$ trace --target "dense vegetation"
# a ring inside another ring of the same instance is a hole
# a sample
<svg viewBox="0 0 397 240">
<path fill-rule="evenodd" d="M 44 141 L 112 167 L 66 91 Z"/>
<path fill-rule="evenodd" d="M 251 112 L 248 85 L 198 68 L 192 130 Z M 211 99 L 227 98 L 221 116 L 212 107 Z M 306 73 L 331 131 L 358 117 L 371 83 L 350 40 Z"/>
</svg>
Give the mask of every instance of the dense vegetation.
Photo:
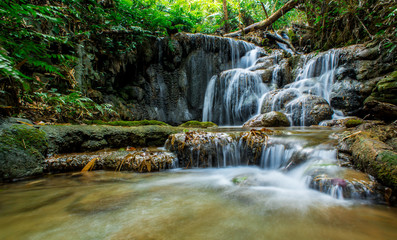
<svg viewBox="0 0 397 240">
<path fill-rule="evenodd" d="M 118 118 L 109 104 L 97 104 L 85 95 L 80 88 L 80 84 L 74 75 L 79 43 L 88 42 L 98 45 L 104 55 L 133 53 L 145 38 L 152 36 L 168 36 L 180 31 L 223 34 L 226 30 L 233 31 L 266 18 L 264 8 L 269 16 L 288 1 L 286 0 L 242 0 L 238 1 L 192 0 L 188 1 L 178 0 L 65 0 L 57 1 L 35 0 L 2 0 L 0 4 L 0 113 L 18 113 L 22 109 L 44 111 L 55 119 L 62 121 L 102 118 L 103 119 Z M 391 0 L 333 1 L 329 0 L 323 1 L 304 1 L 295 9 L 287 13 L 272 26 L 275 30 L 290 27 L 295 23 L 306 26 L 306 44 L 311 44 L 311 50 L 324 49 L 372 40 L 382 41 L 385 50 L 391 52 L 395 51 L 397 34 L 396 25 L 396 3 Z M 118 33 L 122 38 L 113 37 L 113 33 Z"/>
</svg>

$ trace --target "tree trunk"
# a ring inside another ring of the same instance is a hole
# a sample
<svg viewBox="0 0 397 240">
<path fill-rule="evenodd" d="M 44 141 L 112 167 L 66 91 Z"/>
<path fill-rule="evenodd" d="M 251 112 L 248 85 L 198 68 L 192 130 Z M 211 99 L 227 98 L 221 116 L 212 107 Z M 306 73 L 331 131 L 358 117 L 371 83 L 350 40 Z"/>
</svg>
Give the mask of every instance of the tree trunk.
<svg viewBox="0 0 397 240">
<path fill-rule="evenodd" d="M 225 25 L 224 23 L 225 28 L 225 32 L 228 32 L 229 30 L 228 17 L 227 4 L 227 0 L 223 0 L 223 5 L 224 19 Z"/>
<path fill-rule="evenodd" d="M 237 31 L 227 34 L 223 35 L 226 37 L 235 37 L 239 35 L 241 33 L 247 33 L 247 32 L 259 29 L 263 29 L 267 27 L 272 24 L 289 11 L 296 7 L 302 0 L 291 0 L 274 13 L 268 18 L 267 19 L 260 22 L 255 23 L 241 30 Z"/>
</svg>

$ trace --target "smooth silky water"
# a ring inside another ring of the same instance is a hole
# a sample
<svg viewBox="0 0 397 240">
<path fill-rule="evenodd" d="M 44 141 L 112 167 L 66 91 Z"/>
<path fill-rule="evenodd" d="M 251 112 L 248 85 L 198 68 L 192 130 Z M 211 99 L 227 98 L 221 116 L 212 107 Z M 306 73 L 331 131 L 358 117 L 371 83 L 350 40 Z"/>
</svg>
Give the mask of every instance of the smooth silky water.
<svg viewBox="0 0 397 240">
<path fill-rule="evenodd" d="M 0 185 L 0 239 L 229 239 L 382 239 L 397 239 L 397 209 L 383 205 L 376 205 L 366 201 L 337 199 L 327 194 L 308 188 L 303 175 L 305 164 L 288 172 L 281 169 L 266 170 L 258 167 L 246 166 L 222 168 L 192 169 L 175 169 L 163 172 L 142 174 L 123 172 L 109 172 L 101 171 L 52 175 L 38 179 Z M 287 141 L 301 140 L 303 147 L 331 146 L 333 141 L 330 133 L 335 130 L 304 128 L 287 128 L 282 130 L 287 134 L 273 139 Z M 242 130 L 237 128 L 223 128 L 222 131 L 233 132 Z"/>
</svg>

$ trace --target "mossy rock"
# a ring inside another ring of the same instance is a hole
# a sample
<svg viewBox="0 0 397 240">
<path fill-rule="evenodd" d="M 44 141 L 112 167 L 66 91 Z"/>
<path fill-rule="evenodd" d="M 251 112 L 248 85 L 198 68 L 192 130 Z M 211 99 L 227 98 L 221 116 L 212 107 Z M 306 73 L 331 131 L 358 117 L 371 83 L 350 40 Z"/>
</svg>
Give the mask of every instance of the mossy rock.
<svg viewBox="0 0 397 240">
<path fill-rule="evenodd" d="M 395 71 L 388 76 L 378 82 L 373 90 L 371 95 L 363 102 L 365 103 L 375 100 L 377 101 L 389 103 L 396 105 L 397 105 L 397 71 Z"/>
<path fill-rule="evenodd" d="M 381 141 L 371 138 L 370 138 L 369 134 L 359 134 L 354 142 L 351 147 L 352 154 L 354 159 L 354 165 L 361 170 L 372 175 L 384 185 L 392 188 L 394 192 L 397 191 L 397 153 L 393 151 L 393 148 Z"/>
<path fill-rule="evenodd" d="M 152 125 L 169 126 L 169 125 L 163 122 L 155 120 L 149 120 L 131 121 L 115 121 L 107 122 L 100 120 L 93 120 L 89 121 L 85 121 L 86 124 L 93 125 L 100 125 L 119 126 L 130 126 L 128 127 L 135 126 L 141 126 Z"/>
<path fill-rule="evenodd" d="M 31 126 L 18 124 L 3 124 L 0 128 L 0 180 L 9 180 L 28 177 L 34 175 L 41 174 L 43 171 L 42 163 L 47 152 L 48 147 L 48 143 L 46 135 L 44 132 Z"/>
<path fill-rule="evenodd" d="M 169 135 L 183 131 L 183 128 L 168 126 L 151 125 L 147 126 L 135 126 L 131 127 L 117 126 L 87 125 L 47 125 L 40 128 L 47 134 L 49 141 L 49 153 L 53 154 L 92 151 L 99 150 L 105 148 L 124 148 L 128 146 L 141 147 L 145 147 L 154 146 L 158 147 L 163 146 Z"/>
<path fill-rule="evenodd" d="M 215 123 L 211 122 L 207 122 L 193 121 L 189 121 L 187 122 L 182 124 L 178 127 L 195 128 L 205 128 L 214 127 L 218 127 Z"/>
<path fill-rule="evenodd" d="M 290 122 L 287 116 L 283 113 L 275 111 L 274 111 L 266 113 L 262 114 L 261 114 L 247 121 L 243 126 L 246 127 L 286 127 L 290 126 Z"/>
<path fill-rule="evenodd" d="M 346 121 L 345 124 L 346 127 L 349 128 L 355 127 L 363 123 L 364 121 L 360 119 L 350 119 Z"/>
</svg>

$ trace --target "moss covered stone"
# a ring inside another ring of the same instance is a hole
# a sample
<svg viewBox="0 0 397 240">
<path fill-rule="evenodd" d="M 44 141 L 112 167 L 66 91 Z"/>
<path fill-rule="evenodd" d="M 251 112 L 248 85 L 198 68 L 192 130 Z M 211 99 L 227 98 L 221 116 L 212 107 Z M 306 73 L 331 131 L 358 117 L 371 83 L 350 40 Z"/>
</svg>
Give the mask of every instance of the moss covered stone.
<svg viewBox="0 0 397 240">
<path fill-rule="evenodd" d="M 40 128 L 47 134 L 49 141 L 49 153 L 53 154 L 58 153 L 67 153 L 99 150 L 105 148 L 121 148 L 129 146 L 140 147 L 156 146 L 158 147 L 163 146 L 169 135 L 183 131 L 183 128 L 153 125 L 132 127 L 116 126 L 86 125 L 47 125 Z"/>
<path fill-rule="evenodd" d="M 375 100 L 377 101 L 389 103 L 396 105 L 397 105 L 397 71 L 395 71 L 388 76 L 378 82 L 373 90 L 371 95 L 366 99 L 364 103 Z"/>
<path fill-rule="evenodd" d="M 193 121 L 189 121 L 187 122 L 182 124 L 178 127 L 195 128 L 202 128 L 217 127 L 217 125 L 215 123 L 211 122 L 207 122 Z"/>
<path fill-rule="evenodd" d="M 397 196 L 397 154 L 394 150 L 393 147 L 385 143 L 396 137 L 396 127 L 393 124 L 385 126 L 376 126 L 367 130 L 356 131 L 356 136 L 349 132 L 344 133 L 347 136 L 342 138 L 342 142 L 339 146 L 339 150 L 344 152 L 349 151 L 352 155 L 353 166 L 375 177 L 379 182 L 388 187 L 392 188 L 394 196 Z"/>
<path fill-rule="evenodd" d="M 5 180 L 28 177 L 42 173 L 43 169 L 42 164 L 48 148 L 48 141 L 44 132 L 31 126 L 18 124 L 3 124 L 0 128 L 0 179 Z"/>
<path fill-rule="evenodd" d="M 345 122 L 345 126 L 348 128 L 355 127 L 363 123 L 364 121 L 360 119 L 350 119 Z"/>
<path fill-rule="evenodd" d="M 107 122 L 100 120 L 90 120 L 92 121 L 88 121 L 84 122 L 87 124 L 94 125 L 101 125 L 120 126 L 141 126 L 152 125 L 169 126 L 169 125 L 163 122 L 155 120 L 149 120 L 131 121 L 115 121 Z"/>
<path fill-rule="evenodd" d="M 378 177 L 381 179 L 384 184 L 389 186 L 393 186 L 393 190 L 397 190 L 397 153 L 389 150 L 384 150 L 386 151 L 381 151 L 377 156 L 376 160 L 377 164 Z"/>
<path fill-rule="evenodd" d="M 283 127 L 290 126 L 290 122 L 287 116 L 283 113 L 275 111 L 274 111 L 266 113 L 262 114 L 261 114 L 253 118 L 246 122 L 243 126 L 246 127 Z"/>
</svg>

